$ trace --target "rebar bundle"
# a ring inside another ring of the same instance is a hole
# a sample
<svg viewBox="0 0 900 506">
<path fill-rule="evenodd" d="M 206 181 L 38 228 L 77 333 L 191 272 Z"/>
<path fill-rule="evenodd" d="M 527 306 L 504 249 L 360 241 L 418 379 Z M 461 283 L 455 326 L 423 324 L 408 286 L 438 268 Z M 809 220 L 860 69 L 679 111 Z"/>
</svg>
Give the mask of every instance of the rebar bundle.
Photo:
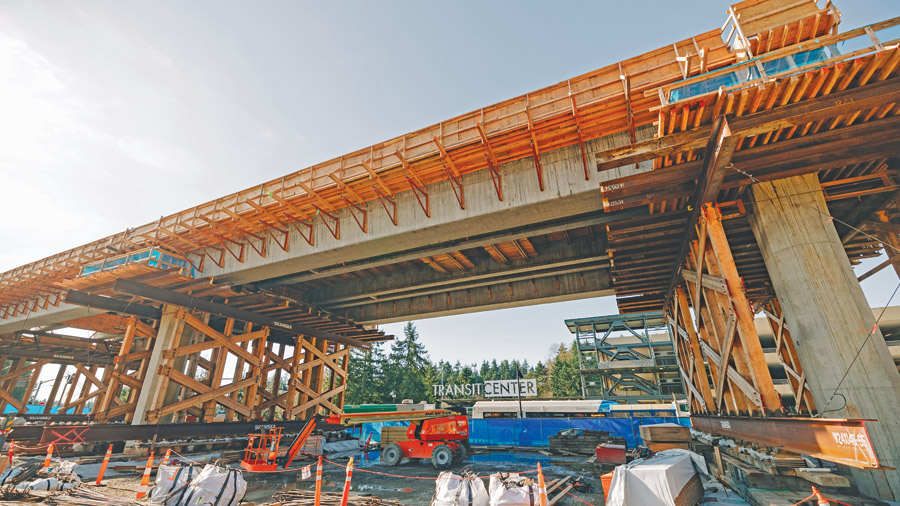
<svg viewBox="0 0 900 506">
<path fill-rule="evenodd" d="M 275 503 L 284 506 L 305 506 L 315 504 L 315 492 L 306 490 L 290 490 L 274 494 Z M 400 506 L 398 501 L 370 496 L 351 495 L 349 495 L 348 506 Z M 342 495 L 339 493 L 332 493 L 322 492 L 320 505 L 325 506 L 339 506 L 341 503 Z"/>
</svg>

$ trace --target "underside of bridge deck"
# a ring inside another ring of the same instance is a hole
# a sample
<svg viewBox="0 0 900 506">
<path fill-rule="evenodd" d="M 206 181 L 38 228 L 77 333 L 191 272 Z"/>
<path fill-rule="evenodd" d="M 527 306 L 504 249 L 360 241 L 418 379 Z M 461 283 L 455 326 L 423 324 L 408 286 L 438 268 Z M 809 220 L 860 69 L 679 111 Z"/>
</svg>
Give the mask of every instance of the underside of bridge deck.
<svg viewBox="0 0 900 506">
<path fill-rule="evenodd" d="M 297 417 L 341 409 L 349 349 L 389 338 L 369 324 L 615 294 L 621 313 L 665 311 L 693 411 L 712 415 L 753 416 L 821 415 L 836 409 L 847 417 L 879 418 L 882 425 L 871 429 L 877 457 L 896 468 L 900 447 L 895 437 L 900 377 L 863 298 L 851 266 L 886 252 L 887 258 L 876 270 L 900 264 L 900 17 L 838 34 L 840 12 L 830 3 L 748 0 L 732 6 L 725 26 L 569 80 L 413 132 L 0 274 L 0 368 L 0 401 L 22 408 L 43 365 L 57 362 L 75 367 L 70 389 L 59 372 L 51 394 L 67 407 L 90 408 L 100 418 L 124 417 L 135 422 L 209 418 L 219 403 L 230 418 Z M 759 312 L 771 323 L 775 349 L 794 402 L 786 406 L 778 395 L 753 318 Z M 873 496 L 900 499 L 898 471 L 877 471 L 861 481 Z M 779 268 L 796 256 L 821 255 L 821 262 L 797 262 L 799 277 Z M 67 326 L 98 332 L 88 342 L 54 332 Z M 873 395 L 860 371 L 877 371 L 879 394 Z M 803 246 L 807 234 L 828 254 Z M 226 356 L 238 364 L 233 372 L 223 370 Z M 24 397 L 9 386 L 24 381 Z M 847 401 L 841 408 L 832 404 L 837 394 Z M 288 392 L 278 389 L 285 374 Z"/>
</svg>

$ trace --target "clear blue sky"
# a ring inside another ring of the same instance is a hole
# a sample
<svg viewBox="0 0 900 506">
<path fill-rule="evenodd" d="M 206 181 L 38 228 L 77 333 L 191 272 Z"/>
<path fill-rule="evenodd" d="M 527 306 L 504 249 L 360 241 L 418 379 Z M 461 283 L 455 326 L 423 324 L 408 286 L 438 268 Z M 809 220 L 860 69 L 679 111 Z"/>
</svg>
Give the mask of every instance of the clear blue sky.
<svg viewBox="0 0 900 506">
<path fill-rule="evenodd" d="M 721 25 L 728 2 L 645 2 L 423 1 L 344 2 L 128 1 L 33 2 L 12 0 L 0 4 L 0 164 L 0 213 L 7 218 L 0 226 L 0 271 L 46 256 L 397 135 L 536 89 Z M 544 358 L 551 344 L 568 338 L 562 319 L 616 312 L 613 300 L 584 301 L 429 320 L 417 324 L 434 359 L 528 358 L 531 362 Z M 900 14 L 900 3 L 887 0 L 839 0 L 845 30 Z M 866 282 L 874 306 L 884 304 L 897 279 L 891 271 Z"/>
</svg>

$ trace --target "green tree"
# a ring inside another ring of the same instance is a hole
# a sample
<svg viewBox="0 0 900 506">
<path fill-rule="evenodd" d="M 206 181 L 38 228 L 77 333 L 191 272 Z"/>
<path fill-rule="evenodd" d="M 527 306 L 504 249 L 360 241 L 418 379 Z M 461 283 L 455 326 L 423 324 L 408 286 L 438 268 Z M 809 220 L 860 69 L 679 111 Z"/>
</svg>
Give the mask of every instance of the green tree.
<svg viewBox="0 0 900 506">
<path fill-rule="evenodd" d="M 384 384 L 384 354 L 380 343 L 374 343 L 370 350 L 352 349 L 348 370 L 348 383 L 344 401 L 348 404 L 365 404 L 380 403 L 390 399 L 385 399 Z"/>
<path fill-rule="evenodd" d="M 573 343 L 572 350 L 567 349 L 564 343 L 560 345 L 550 367 L 549 376 L 549 386 L 553 397 L 574 397 L 580 395 L 578 365 Z"/>
<path fill-rule="evenodd" d="M 404 328 L 404 337 L 392 345 L 390 354 L 388 358 L 389 370 L 387 377 L 389 381 L 389 386 L 396 394 L 397 400 L 412 399 L 417 402 L 426 399 L 426 386 L 424 380 L 424 374 L 426 365 L 430 364 L 427 352 L 420 342 L 418 333 L 413 322 L 408 322 Z"/>
</svg>

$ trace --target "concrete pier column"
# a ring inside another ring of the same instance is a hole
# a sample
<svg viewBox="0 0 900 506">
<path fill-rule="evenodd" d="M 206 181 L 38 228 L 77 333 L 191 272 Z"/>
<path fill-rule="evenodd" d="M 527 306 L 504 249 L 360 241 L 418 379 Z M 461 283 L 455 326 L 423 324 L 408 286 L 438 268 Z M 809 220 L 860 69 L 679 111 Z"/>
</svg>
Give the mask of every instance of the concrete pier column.
<svg viewBox="0 0 900 506">
<path fill-rule="evenodd" d="M 777 296 L 783 307 L 786 319 L 818 411 L 822 416 L 836 418 L 869 418 L 879 420 L 867 426 L 878 457 L 882 465 L 900 468 L 900 377 L 879 328 L 874 329 L 874 317 L 850 264 L 831 219 L 817 175 L 809 174 L 754 185 L 750 191 L 753 207 L 749 222 L 760 248 Z M 900 471 L 853 471 L 861 492 L 887 500 L 900 500 Z"/>
<path fill-rule="evenodd" d="M 180 334 L 179 329 L 184 322 L 176 318 L 176 314 L 180 308 L 178 306 L 164 305 L 162 309 L 162 316 L 156 338 L 154 342 L 146 371 L 135 408 L 132 424 L 137 425 L 146 423 L 146 413 L 148 409 L 152 409 L 161 388 L 165 387 L 165 382 L 161 381 L 162 377 L 158 373 L 158 369 L 163 357 L 163 351 L 172 348 L 172 342 L 176 335 Z"/>
</svg>

